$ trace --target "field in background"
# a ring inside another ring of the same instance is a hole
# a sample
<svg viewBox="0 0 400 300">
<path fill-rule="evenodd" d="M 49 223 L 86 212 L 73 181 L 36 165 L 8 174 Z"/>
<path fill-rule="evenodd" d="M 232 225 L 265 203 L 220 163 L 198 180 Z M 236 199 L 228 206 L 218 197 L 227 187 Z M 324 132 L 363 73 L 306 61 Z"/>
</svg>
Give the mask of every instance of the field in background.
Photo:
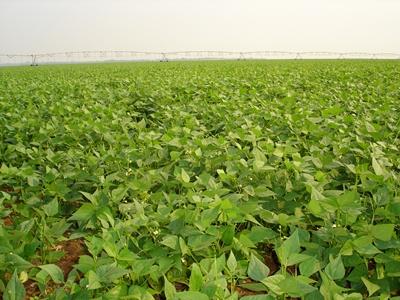
<svg viewBox="0 0 400 300">
<path fill-rule="evenodd" d="M 138 63 L 0 68 L 0 295 L 5 299 L 22 299 L 24 295 L 55 299 L 227 299 L 282 299 L 286 297 L 312 299 L 386 299 L 400 295 L 400 245 L 399 236 L 400 204 L 400 63 L 396 61 L 216 61 L 200 62 Z"/>
</svg>

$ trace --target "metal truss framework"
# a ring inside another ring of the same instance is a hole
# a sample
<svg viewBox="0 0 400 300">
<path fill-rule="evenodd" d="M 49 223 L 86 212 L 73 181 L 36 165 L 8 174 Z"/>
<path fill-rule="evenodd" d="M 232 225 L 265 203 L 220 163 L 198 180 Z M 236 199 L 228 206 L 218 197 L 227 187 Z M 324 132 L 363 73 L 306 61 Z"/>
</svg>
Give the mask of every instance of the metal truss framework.
<svg viewBox="0 0 400 300">
<path fill-rule="evenodd" d="M 43 64 L 54 63 L 66 63 L 118 61 L 157 61 L 166 62 L 176 60 L 245 60 L 268 59 L 400 59 L 400 54 L 394 53 L 377 53 L 355 52 L 301 52 L 279 51 L 254 51 L 250 52 L 218 51 L 188 51 L 166 52 L 127 51 L 126 51 L 74 51 L 70 52 L 41 53 L 37 54 L 0 54 L 0 64 L 29 64 L 36 67 L 39 63 Z"/>
</svg>

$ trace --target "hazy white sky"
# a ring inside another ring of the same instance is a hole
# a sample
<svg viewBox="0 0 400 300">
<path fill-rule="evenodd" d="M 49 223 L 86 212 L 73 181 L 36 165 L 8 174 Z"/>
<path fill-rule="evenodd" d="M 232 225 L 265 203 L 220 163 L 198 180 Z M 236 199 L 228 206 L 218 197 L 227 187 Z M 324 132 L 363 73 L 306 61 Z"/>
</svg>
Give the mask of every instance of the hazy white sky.
<svg viewBox="0 0 400 300">
<path fill-rule="evenodd" d="M 271 50 L 294 51 L 341 51 L 400 52 L 400 0 L 0 0 L 0 53 L 20 53 L 95 50 L 178 51 L 189 50 L 223 50 L 242 51 Z"/>
</svg>

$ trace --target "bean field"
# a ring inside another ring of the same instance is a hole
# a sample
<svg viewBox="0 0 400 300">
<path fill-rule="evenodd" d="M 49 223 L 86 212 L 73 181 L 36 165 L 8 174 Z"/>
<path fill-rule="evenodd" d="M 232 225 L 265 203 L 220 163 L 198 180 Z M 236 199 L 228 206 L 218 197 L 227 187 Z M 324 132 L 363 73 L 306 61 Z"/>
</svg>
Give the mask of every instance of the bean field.
<svg viewBox="0 0 400 300">
<path fill-rule="evenodd" d="M 361 60 L 295 60 L 289 61 L 253 61 L 147 62 L 0 68 L 0 299 L 159 299 L 176 300 L 239 299 L 247 300 L 280 299 L 400 299 L 400 65 L 399 61 Z"/>
</svg>

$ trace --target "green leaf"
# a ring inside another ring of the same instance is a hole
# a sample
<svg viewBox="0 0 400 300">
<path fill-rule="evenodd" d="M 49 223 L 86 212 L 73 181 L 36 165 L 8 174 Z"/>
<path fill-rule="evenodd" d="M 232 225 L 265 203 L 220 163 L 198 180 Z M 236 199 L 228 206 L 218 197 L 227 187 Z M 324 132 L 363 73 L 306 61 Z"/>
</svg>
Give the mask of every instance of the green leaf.
<svg viewBox="0 0 400 300">
<path fill-rule="evenodd" d="M 380 224 L 376 225 L 373 225 L 371 231 L 373 237 L 380 240 L 385 241 L 389 241 L 393 235 L 394 231 L 394 224 Z"/>
<path fill-rule="evenodd" d="M 254 243 L 257 243 L 262 242 L 266 240 L 272 239 L 277 236 L 277 233 L 272 230 L 272 229 L 259 226 L 253 226 L 250 233 L 248 235 L 249 239 Z"/>
<path fill-rule="evenodd" d="M 160 243 L 174 250 L 178 250 L 179 243 L 179 239 L 178 236 L 172 235 L 168 235 L 170 236 L 166 236 Z"/>
<path fill-rule="evenodd" d="M 300 263 L 299 267 L 300 273 L 304 276 L 309 277 L 313 274 L 319 271 L 321 267 L 320 264 L 319 260 L 313 257 L 310 257 L 310 258 Z"/>
<path fill-rule="evenodd" d="M 310 258 L 310 256 L 308 255 L 303 254 L 299 253 L 295 253 L 291 255 L 290 255 L 287 262 L 287 266 L 291 266 L 297 264 L 298 264 Z"/>
<path fill-rule="evenodd" d="M 279 285 L 285 278 L 286 277 L 280 274 L 276 274 L 268 277 L 263 280 L 262 281 L 263 284 L 268 287 L 269 290 L 278 295 L 282 295 L 283 292 L 282 291 L 280 286 Z"/>
<path fill-rule="evenodd" d="M 345 274 L 345 269 L 340 255 L 334 259 L 330 255 L 330 260 L 329 264 L 325 267 L 325 273 L 333 280 L 338 280 L 343 278 Z"/>
<path fill-rule="evenodd" d="M 268 267 L 262 262 L 253 254 L 251 254 L 250 260 L 248 268 L 248 272 L 247 272 L 250 278 L 256 281 L 261 281 L 266 278 L 269 274 L 270 271 Z"/>
<path fill-rule="evenodd" d="M 195 262 L 192 266 L 191 275 L 189 281 L 189 290 L 192 291 L 200 291 L 203 285 L 203 278 L 202 273 L 199 267 Z"/>
<path fill-rule="evenodd" d="M 289 257 L 294 254 L 296 254 L 300 252 L 300 242 L 299 237 L 297 229 L 289 238 L 285 240 L 282 244 L 277 250 L 277 254 L 280 261 L 283 265 L 287 266 L 289 261 Z"/>
<path fill-rule="evenodd" d="M 164 275 L 164 291 L 166 299 L 167 300 L 173 300 L 175 299 L 176 291 L 175 286 L 169 282 L 167 278 Z"/>
<path fill-rule="evenodd" d="M 182 257 L 183 256 L 187 254 L 190 253 L 189 247 L 186 244 L 185 240 L 181 237 L 179 237 L 179 245 Z"/>
<path fill-rule="evenodd" d="M 324 299 L 334 299 L 335 295 L 340 294 L 347 289 L 344 288 L 339 286 L 323 272 L 320 271 L 319 273 L 321 277 L 322 281 L 322 283 L 320 289 L 320 293 L 323 295 Z"/>
<path fill-rule="evenodd" d="M 92 270 L 90 270 L 87 275 L 88 279 L 88 284 L 87 288 L 90 290 L 92 290 L 97 289 L 102 287 L 101 282 L 99 281 L 101 281 L 97 274 Z"/>
<path fill-rule="evenodd" d="M 107 254 L 108 255 L 111 257 L 115 257 L 114 258 L 118 256 L 119 248 L 118 250 L 117 245 L 115 242 L 111 241 L 103 240 L 102 243 L 102 247 Z"/>
<path fill-rule="evenodd" d="M 70 220 L 83 221 L 87 221 L 93 217 L 96 213 L 96 207 L 92 204 L 88 203 L 84 203 L 69 219 Z"/>
<path fill-rule="evenodd" d="M 231 245 L 232 244 L 235 233 L 235 229 L 234 226 L 227 226 L 223 233 L 222 237 L 222 241 L 227 245 Z"/>
<path fill-rule="evenodd" d="M 181 180 L 182 178 L 183 182 L 188 183 L 190 182 L 190 177 L 184 169 L 181 169 Z"/>
<path fill-rule="evenodd" d="M 272 300 L 276 299 L 276 298 L 270 295 L 264 294 L 260 295 L 250 295 L 239 298 L 242 300 Z"/>
<path fill-rule="evenodd" d="M 32 264 L 18 255 L 13 253 L 10 253 L 6 255 L 6 259 L 9 264 L 16 268 L 17 267 L 24 269 L 26 269 L 33 266 L 32 265 Z"/>
<path fill-rule="evenodd" d="M 184 291 L 186 292 L 181 292 L 176 294 L 176 298 L 180 300 L 209 300 L 209 298 L 207 295 L 200 292 L 194 291 Z M 168 298 L 166 299 L 168 300 Z"/>
<path fill-rule="evenodd" d="M 129 271 L 120 267 L 116 266 L 116 262 L 112 264 L 108 264 L 99 266 L 96 271 L 96 273 L 100 281 L 104 283 L 110 283 L 128 273 Z"/>
<path fill-rule="evenodd" d="M 345 300 L 362 300 L 364 299 L 362 294 L 358 293 L 349 293 L 351 294 L 346 294 L 342 295 L 342 299 Z M 338 297 L 334 300 L 339 299 L 341 300 L 338 295 Z"/>
<path fill-rule="evenodd" d="M 292 297 L 302 297 L 316 290 L 317 289 L 303 282 L 297 277 L 287 277 L 278 284 L 282 292 Z"/>
<path fill-rule="evenodd" d="M 372 255 L 377 254 L 382 252 L 374 246 L 372 244 L 372 238 L 368 236 L 363 236 L 356 239 L 352 242 L 355 250 L 361 254 L 368 255 Z"/>
<path fill-rule="evenodd" d="M 50 216 L 55 216 L 58 212 L 59 207 L 58 202 L 58 200 L 56 198 L 52 200 L 52 201 L 47 204 L 43 205 L 43 209 L 47 216 L 52 217 Z"/>
<path fill-rule="evenodd" d="M 111 193 L 111 197 L 113 202 L 117 203 L 121 201 L 125 196 L 128 190 L 128 188 L 124 186 L 119 186 L 118 188 L 114 189 Z"/>
<path fill-rule="evenodd" d="M 361 281 L 362 280 L 364 284 L 367 288 L 369 295 L 370 296 L 371 296 L 380 289 L 380 286 L 371 282 L 366 278 L 365 277 L 361 277 Z"/>
<path fill-rule="evenodd" d="M 62 283 L 64 280 L 64 275 L 62 271 L 57 265 L 52 264 L 49 264 L 45 265 L 39 266 L 39 268 L 45 271 L 51 278 L 55 283 Z"/>
<path fill-rule="evenodd" d="M 235 257 L 232 251 L 231 251 L 227 261 L 227 266 L 229 271 L 233 274 L 235 271 L 237 267 L 237 262 Z"/>
<path fill-rule="evenodd" d="M 377 175 L 386 177 L 388 173 L 387 172 L 383 166 L 377 161 L 375 157 L 372 157 L 372 166 L 375 173 Z"/>
<path fill-rule="evenodd" d="M 18 276 L 16 269 L 14 272 L 10 280 L 9 280 L 7 285 L 3 294 L 3 300 L 24 300 L 25 298 L 25 290 L 23 285 L 19 279 Z"/>
<path fill-rule="evenodd" d="M 319 190 L 312 186 L 311 187 L 311 200 L 321 201 L 325 199 L 327 198 L 319 191 Z"/>
<path fill-rule="evenodd" d="M 324 300 L 324 298 L 320 292 L 319 290 L 316 290 L 308 294 L 303 298 L 306 300 Z"/>
<path fill-rule="evenodd" d="M 268 288 L 263 283 L 259 282 L 251 282 L 249 283 L 242 283 L 238 285 L 238 286 L 251 291 L 258 292 L 264 292 L 268 291 Z M 263 280 L 266 280 L 271 277 L 267 277 L 267 278 Z"/>
</svg>

